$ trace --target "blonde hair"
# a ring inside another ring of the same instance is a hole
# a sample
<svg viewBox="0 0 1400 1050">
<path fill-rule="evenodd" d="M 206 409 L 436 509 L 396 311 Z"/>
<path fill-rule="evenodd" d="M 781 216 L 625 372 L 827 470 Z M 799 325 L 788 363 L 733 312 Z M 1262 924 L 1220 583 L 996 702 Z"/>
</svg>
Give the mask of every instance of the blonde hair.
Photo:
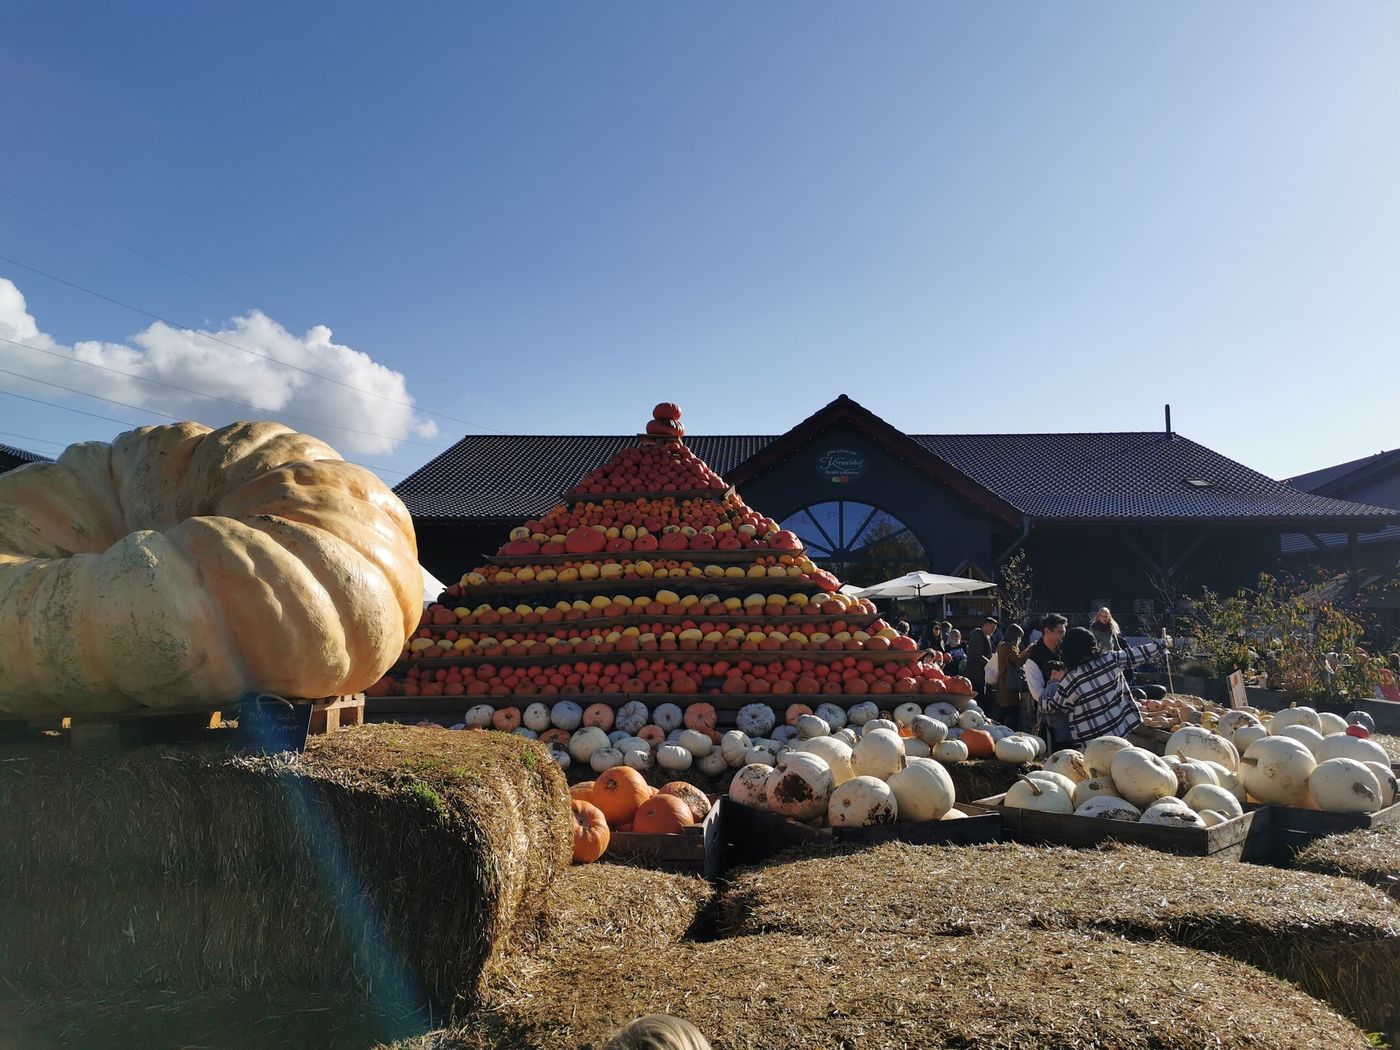
<svg viewBox="0 0 1400 1050">
<path fill-rule="evenodd" d="M 696 1027 L 687 1021 L 664 1014 L 650 1014 L 638 1018 L 613 1034 L 603 1050 L 712 1050 L 710 1043 Z"/>
<path fill-rule="evenodd" d="M 1098 621 L 1100 615 L 1107 614 L 1110 628 L 1113 634 L 1122 634 L 1121 629 L 1118 623 L 1114 618 L 1109 607 L 1101 607 L 1096 613 L 1094 617 L 1094 622 Z"/>
</svg>

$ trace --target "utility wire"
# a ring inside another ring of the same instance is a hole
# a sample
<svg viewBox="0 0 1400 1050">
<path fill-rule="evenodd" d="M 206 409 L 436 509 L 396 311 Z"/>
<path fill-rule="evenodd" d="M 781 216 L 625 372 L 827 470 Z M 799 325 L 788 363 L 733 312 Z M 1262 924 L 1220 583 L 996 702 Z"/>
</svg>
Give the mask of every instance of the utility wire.
<svg viewBox="0 0 1400 1050">
<path fill-rule="evenodd" d="M 305 423 L 334 428 L 345 432 L 443 451 L 451 446 L 430 443 L 367 431 L 330 422 L 273 410 L 264 409 L 243 401 L 205 393 L 201 391 L 78 358 L 73 355 L 61 353 L 0 336 L 0 342 L 54 357 L 69 363 L 76 363 L 207 399 L 226 403 L 260 413 L 272 411 L 281 418 L 294 419 Z"/>
<path fill-rule="evenodd" d="M 97 419 L 116 423 L 129 428 L 139 427 L 143 424 L 133 422 L 91 412 L 50 400 L 37 398 L 7 390 L 0 390 L 0 395 L 11 397 Z M 93 398 L 126 407 L 130 407 L 141 412 L 166 416 L 170 414 L 126 404 L 56 384 L 21 376 L 20 378 L 33 382 L 40 382 L 63 389 L 80 396 Z M 405 476 L 411 472 L 355 461 L 347 461 L 374 471 L 378 471 Z M 178 416 L 169 416 L 178 420 Z"/>
<path fill-rule="evenodd" d="M 0 255 L 0 260 L 55 282 L 151 319 L 175 329 L 191 334 L 305 374 L 384 401 L 478 429 L 499 433 L 503 432 L 487 426 L 401 401 L 369 389 L 359 387 L 336 378 L 301 367 L 264 353 L 227 341 L 209 333 L 178 324 L 152 312 L 86 287 L 8 256 Z"/>
<path fill-rule="evenodd" d="M 66 447 L 64 442 L 41 438 L 31 435 L 22 434 L 13 432 L 0 431 L 0 436 L 10 437 L 35 442 L 54 445 L 61 447 Z"/>
</svg>

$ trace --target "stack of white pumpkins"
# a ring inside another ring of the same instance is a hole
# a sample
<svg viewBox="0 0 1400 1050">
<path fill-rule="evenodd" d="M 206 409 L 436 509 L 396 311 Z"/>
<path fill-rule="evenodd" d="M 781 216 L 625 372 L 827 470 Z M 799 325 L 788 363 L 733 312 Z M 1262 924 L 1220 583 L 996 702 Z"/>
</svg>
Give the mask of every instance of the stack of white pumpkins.
<svg viewBox="0 0 1400 1050">
<path fill-rule="evenodd" d="M 792 728 L 796 734 L 782 741 L 769 737 L 752 738 L 742 731 L 731 731 L 722 737 L 719 750 L 737 768 L 729 787 L 730 799 L 814 826 L 855 827 L 961 818 L 967 815 L 955 808 L 955 788 L 942 762 L 966 759 L 966 747 L 948 737 L 951 726 L 945 721 L 927 714 L 918 704 L 908 702 L 894 712 L 912 736 L 901 736 L 901 722 L 880 718 L 874 704 L 857 704 L 848 712 L 833 705 L 821 705 L 816 713 L 800 715 Z"/>
<path fill-rule="evenodd" d="M 1263 717 L 1244 711 L 1227 711 L 1215 725 L 1215 734 L 1229 741 L 1240 754 L 1240 776 L 1251 802 L 1343 813 L 1371 813 L 1395 804 L 1400 791 L 1386 751 L 1368 737 L 1374 725 L 1363 711 L 1345 717 L 1295 705 Z M 1169 740 L 1166 752 L 1173 753 Z"/>
<path fill-rule="evenodd" d="M 1054 752 L 1044 763 L 1044 769 L 1027 774 L 1008 790 L 1002 803 L 1009 807 L 1151 825 L 1207 828 L 1242 816 L 1246 794 L 1237 771 L 1238 755 L 1228 741 L 1196 726 L 1186 726 L 1174 733 L 1167 746 L 1172 758 L 1162 758 L 1115 735 L 1092 740 L 1083 750 L 1065 749 Z"/>
</svg>

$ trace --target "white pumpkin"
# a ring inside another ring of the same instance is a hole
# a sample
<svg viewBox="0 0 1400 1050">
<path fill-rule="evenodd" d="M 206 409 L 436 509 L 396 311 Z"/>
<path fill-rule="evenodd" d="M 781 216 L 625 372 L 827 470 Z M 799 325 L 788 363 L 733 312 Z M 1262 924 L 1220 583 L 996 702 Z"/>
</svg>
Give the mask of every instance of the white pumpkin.
<svg viewBox="0 0 1400 1050">
<path fill-rule="evenodd" d="M 710 754 L 714 750 L 714 745 L 710 737 L 704 733 L 693 729 L 686 729 L 681 732 L 676 742 L 680 746 L 686 750 L 695 758 L 701 758 Z"/>
<path fill-rule="evenodd" d="M 1008 807 L 1034 810 L 1051 813 L 1072 814 L 1074 810 L 1071 791 L 1054 781 L 1023 776 L 1009 788 L 1004 797 L 1002 804 Z"/>
<path fill-rule="evenodd" d="M 693 761 L 693 755 L 688 749 L 676 744 L 664 744 L 657 749 L 656 756 L 657 764 L 668 771 L 677 772 L 689 769 Z"/>
<path fill-rule="evenodd" d="M 1282 728 L 1276 735 L 1287 737 L 1296 740 L 1305 745 L 1316 759 L 1323 746 L 1325 739 L 1319 731 L 1308 726 L 1297 723 L 1293 723 Z"/>
<path fill-rule="evenodd" d="M 959 710 L 953 705 L 945 701 L 932 702 L 924 708 L 925 716 L 942 722 L 949 727 L 958 724 Z"/>
<path fill-rule="evenodd" d="M 651 752 L 651 743 L 645 739 L 637 736 L 625 735 L 619 739 L 612 740 L 612 744 L 625 754 L 629 751 L 636 750 Z"/>
<path fill-rule="evenodd" d="M 539 734 L 525 726 L 520 726 L 511 731 L 512 735 L 516 735 L 525 739 L 537 739 Z"/>
<path fill-rule="evenodd" d="M 470 727 L 481 728 L 490 728 L 494 708 L 487 704 L 477 704 L 468 709 L 464 717 L 465 724 Z M 545 727 L 548 728 L 548 722 Z"/>
<path fill-rule="evenodd" d="M 1234 818 L 1230 817 L 1229 815 L 1216 810 L 1205 809 L 1198 812 L 1198 815 L 1204 825 L 1209 828 L 1223 824 Z"/>
<path fill-rule="evenodd" d="M 839 786 L 856 775 L 852 767 L 852 748 L 843 741 L 833 737 L 821 737 L 801 742 L 801 751 L 815 755 L 825 761 L 832 773 L 835 786 Z"/>
<path fill-rule="evenodd" d="M 622 705 L 618 710 L 615 717 L 615 726 L 619 729 L 634 735 L 650 722 L 650 712 L 643 701 L 632 700 Z"/>
<path fill-rule="evenodd" d="M 728 766 L 721 752 L 715 749 L 697 760 L 696 765 L 700 772 L 709 777 L 719 777 L 727 770 Z"/>
<path fill-rule="evenodd" d="M 952 807 L 955 801 L 955 789 L 951 778 L 944 767 L 935 762 L 912 762 L 890 776 L 887 782 L 897 801 L 898 819 L 902 822 L 915 822 L 941 819 Z"/>
<path fill-rule="evenodd" d="M 745 765 L 759 764 L 768 767 L 773 767 L 776 763 L 776 752 L 765 746 L 755 744 L 746 751 L 744 758 Z"/>
<path fill-rule="evenodd" d="M 1144 810 L 1139 820 L 1139 824 L 1178 827 L 1206 827 L 1198 813 L 1175 798 L 1164 798 L 1154 803 Z"/>
<path fill-rule="evenodd" d="M 1347 726 L 1346 719 L 1334 713 L 1319 711 L 1318 715 L 1319 719 L 1319 730 L 1324 737 L 1346 732 Z"/>
<path fill-rule="evenodd" d="M 913 720 L 910 727 L 916 738 L 932 747 L 947 737 L 948 727 L 945 723 L 922 714 Z"/>
<path fill-rule="evenodd" d="M 569 740 L 568 749 L 574 760 L 583 763 L 588 763 L 596 751 L 610 746 L 606 733 L 598 727 L 586 727 L 575 732 Z"/>
<path fill-rule="evenodd" d="M 899 725 L 891 720 L 882 718 L 876 718 L 868 720 L 863 726 L 861 731 L 862 736 L 874 730 L 884 730 L 898 734 Z"/>
<path fill-rule="evenodd" d="M 854 730 L 849 727 L 845 727 L 832 734 L 833 739 L 839 740 L 844 743 L 849 747 L 853 748 L 859 740 L 859 736 Z"/>
<path fill-rule="evenodd" d="M 568 732 L 572 732 L 581 726 L 583 711 L 579 704 L 572 701 L 561 701 L 554 704 L 550 710 L 550 720 L 553 726 Z"/>
<path fill-rule="evenodd" d="M 1174 770 L 1178 783 L 1177 794 L 1183 797 L 1188 791 L 1197 786 L 1204 785 L 1218 786 L 1219 782 L 1212 767 L 1203 761 L 1187 760 L 1179 763 Z"/>
<path fill-rule="evenodd" d="M 831 795 L 827 810 L 828 824 L 832 827 L 864 827 L 896 823 L 898 816 L 898 803 L 891 788 L 882 780 L 871 776 L 859 775 L 835 788 Z"/>
<path fill-rule="evenodd" d="M 1231 709 L 1221 714 L 1215 725 L 1215 731 L 1228 739 L 1232 738 L 1233 734 L 1239 727 L 1249 724 L 1260 724 L 1257 716 L 1246 710 Z"/>
<path fill-rule="evenodd" d="M 1102 736 L 1089 742 L 1083 750 L 1084 762 L 1091 778 L 1102 778 L 1110 776 L 1112 759 L 1120 751 L 1125 750 L 1133 746 L 1128 740 L 1117 736 Z"/>
<path fill-rule="evenodd" d="M 905 749 L 906 758 L 912 758 L 916 757 L 925 758 L 930 758 L 932 754 L 932 748 L 921 740 L 911 738 L 903 741 Z"/>
<path fill-rule="evenodd" d="M 1322 743 L 1314 754 L 1319 762 L 1337 758 L 1347 758 L 1362 762 L 1378 762 L 1389 766 L 1391 760 L 1385 750 L 1373 740 L 1351 736 L 1344 734 L 1325 737 Z"/>
<path fill-rule="evenodd" d="M 1126 800 L 1115 795 L 1096 795 L 1075 807 L 1074 816 L 1130 822 L 1135 822 L 1141 817 L 1141 810 Z"/>
<path fill-rule="evenodd" d="M 1400 783 L 1393 768 L 1389 765 L 1376 762 L 1365 762 L 1367 766 L 1376 776 L 1381 788 L 1382 796 L 1382 808 L 1386 808 L 1400 801 Z"/>
<path fill-rule="evenodd" d="M 968 730 L 983 727 L 988 723 L 988 719 L 984 712 L 977 708 L 969 707 L 959 714 L 957 722 L 960 729 Z"/>
<path fill-rule="evenodd" d="M 968 814 L 956 808 L 952 808 L 939 820 L 945 820 L 964 819 L 968 817 Z"/>
<path fill-rule="evenodd" d="M 590 767 L 596 772 L 600 773 L 615 766 L 624 764 L 625 756 L 623 752 L 613 747 L 609 746 L 600 748 L 593 753 L 589 760 Z"/>
<path fill-rule="evenodd" d="M 1072 798 L 1076 782 L 1063 774 L 1051 770 L 1041 769 L 1028 771 L 1024 776 L 1030 779 L 1053 783 L 1060 787 Z"/>
<path fill-rule="evenodd" d="M 652 721 L 668 733 L 682 726 L 683 722 L 683 711 L 679 706 L 673 703 L 662 703 L 655 708 L 652 715 Z"/>
<path fill-rule="evenodd" d="M 1185 795 L 1182 800 L 1185 805 L 1198 813 L 1208 810 L 1219 812 L 1232 818 L 1242 816 L 1244 811 L 1240 800 L 1226 788 L 1217 785 L 1201 784 L 1190 789 Z"/>
<path fill-rule="evenodd" d="M 1231 735 L 1231 741 L 1238 753 L 1242 755 L 1253 743 L 1270 735 L 1268 729 L 1259 723 L 1247 723 L 1236 728 Z"/>
<path fill-rule="evenodd" d="M 1238 765 L 1238 752 L 1232 743 L 1223 736 L 1197 726 L 1187 726 L 1173 733 L 1164 750 L 1168 754 L 1173 754 L 1185 760 L 1210 761 L 1219 763 L 1229 769 L 1236 769 Z"/>
<path fill-rule="evenodd" d="M 1346 758 L 1336 758 L 1320 762 L 1308 777 L 1308 787 L 1312 799 L 1321 810 L 1328 812 L 1351 813 L 1370 813 L 1383 808 L 1384 798 L 1381 785 L 1372 771 L 1365 763 Z"/>
<path fill-rule="evenodd" d="M 625 765 L 640 772 L 647 772 L 654 768 L 655 760 L 650 750 L 631 749 L 624 752 L 623 760 Z"/>
<path fill-rule="evenodd" d="M 1109 797 L 1116 798 L 1120 797 L 1110 777 L 1106 776 L 1097 776 L 1074 784 L 1073 795 L 1073 802 L 1077 810 L 1090 800 L 1099 797 Z"/>
<path fill-rule="evenodd" d="M 884 781 L 902 766 L 905 755 L 903 741 L 894 730 L 877 729 L 867 731 L 853 750 L 852 767 L 857 776 L 872 776 Z"/>
<path fill-rule="evenodd" d="M 830 702 L 820 704 L 815 711 L 815 715 L 823 720 L 834 730 L 842 728 L 847 724 L 848 718 L 847 712 L 839 706 Z"/>
<path fill-rule="evenodd" d="M 828 736 L 831 731 L 831 727 L 825 719 L 812 714 L 802 714 L 797 719 L 795 725 L 798 737 L 805 739 L 810 739 Z"/>
<path fill-rule="evenodd" d="M 736 720 L 738 729 L 751 737 L 764 737 L 774 728 L 777 720 L 773 711 L 767 704 L 753 703 L 747 705 L 740 710 Z"/>
<path fill-rule="evenodd" d="M 771 772 L 771 766 L 766 764 L 748 764 L 736 771 L 729 785 L 728 796 L 739 803 L 759 808 L 766 808 L 766 781 Z"/>
<path fill-rule="evenodd" d="M 801 821 L 811 820 L 825 812 L 835 786 L 831 769 L 821 758 L 812 754 L 791 752 L 785 758 L 781 766 L 770 773 L 765 785 L 765 797 L 768 809 L 777 814 Z"/>
<path fill-rule="evenodd" d="M 969 757 L 967 745 L 960 740 L 945 740 L 934 746 L 932 756 L 936 760 L 946 763 L 953 763 L 966 761 Z"/>
<path fill-rule="evenodd" d="M 522 715 L 523 725 L 537 732 L 542 732 L 550 728 L 551 724 L 550 710 L 548 706 L 541 702 L 533 702 L 526 707 Z"/>
<path fill-rule="evenodd" d="M 794 726 L 786 725 L 779 725 L 771 733 L 772 738 L 780 744 L 785 746 L 790 744 L 799 738 L 799 734 L 797 730 Z"/>
<path fill-rule="evenodd" d="M 1244 785 L 1249 795 L 1264 804 L 1303 807 L 1308 800 L 1309 778 L 1317 764 L 1310 750 L 1302 742 L 1287 736 L 1269 736 L 1252 744 L 1241 758 L 1241 774 Z"/>
<path fill-rule="evenodd" d="M 916 718 L 923 717 L 923 709 L 920 704 L 913 702 L 905 702 L 898 705 L 893 712 L 894 720 L 899 727 L 910 727 Z"/>
<path fill-rule="evenodd" d="M 866 722 L 879 716 L 879 707 L 873 702 L 868 701 L 855 704 L 848 711 L 848 725 L 863 726 Z"/>
<path fill-rule="evenodd" d="M 619 746 L 620 742 L 629 738 L 629 734 L 622 730 L 615 729 L 607 733 L 610 744 L 614 746 Z"/>
<path fill-rule="evenodd" d="M 1286 726 L 1300 724 L 1319 732 L 1321 728 L 1321 722 L 1317 712 L 1309 707 L 1299 707 L 1295 706 L 1275 712 L 1269 721 L 1268 726 L 1271 735 L 1278 735 Z"/>
<path fill-rule="evenodd" d="M 550 744 L 550 757 L 561 770 L 567 770 L 572 764 L 572 759 L 566 748 L 557 744 Z"/>
<path fill-rule="evenodd" d="M 1011 764 L 1024 764 L 1034 760 L 1036 756 L 1036 747 L 1033 741 L 1017 734 L 1013 734 L 996 742 L 994 749 L 995 757 L 1000 761 Z"/>
<path fill-rule="evenodd" d="M 1177 786 L 1176 776 L 1169 765 L 1161 758 L 1141 748 L 1133 747 L 1119 751 L 1113 758 L 1111 764 L 1111 778 L 1120 795 L 1140 808 L 1149 806 L 1158 799 L 1174 796 Z"/>
<path fill-rule="evenodd" d="M 745 754 L 752 745 L 752 741 L 747 734 L 737 730 L 730 730 L 723 734 L 720 743 L 720 750 L 725 760 L 729 766 L 737 768 L 745 764 Z"/>
<path fill-rule="evenodd" d="M 1216 777 L 1217 784 L 1229 792 L 1242 804 L 1247 801 L 1247 793 L 1240 773 L 1236 770 L 1227 769 L 1223 766 L 1216 763 L 1207 762 L 1206 765 L 1210 766 Z"/>
<path fill-rule="evenodd" d="M 1090 778 L 1090 774 L 1082 752 L 1076 749 L 1061 749 L 1050 755 L 1043 765 L 1046 770 L 1059 773 L 1067 777 L 1074 783 Z"/>
</svg>

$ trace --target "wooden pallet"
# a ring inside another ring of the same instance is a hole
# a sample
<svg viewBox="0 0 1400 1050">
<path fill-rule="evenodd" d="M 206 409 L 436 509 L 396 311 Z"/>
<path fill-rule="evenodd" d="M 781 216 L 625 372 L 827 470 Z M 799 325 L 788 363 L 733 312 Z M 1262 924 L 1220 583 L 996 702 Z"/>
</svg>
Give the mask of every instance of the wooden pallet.
<svg viewBox="0 0 1400 1050">
<path fill-rule="evenodd" d="M 364 725 L 364 720 L 366 699 L 363 693 L 350 696 L 335 697 L 313 702 L 308 735 L 324 735 L 338 729 Z"/>
<path fill-rule="evenodd" d="M 712 877 L 718 872 L 718 848 L 717 835 L 719 807 L 713 798 L 711 809 L 702 823 L 674 834 L 651 834 L 617 831 L 612 833 L 604 859 L 609 862 L 663 871 Z"/>
<path fill-rule="evenodd" d="M 1373 813 L 1337 813 L 1283 806 L 1259 806 L 1254 812 L 1269 812 L 1269 840 L 1267 849 L 1259 858 L 1276 865 L 1289 866 L 1297 853 L 1319 838 L 1368 828 L 1400 826 L 1400 803 Z"/>
</svg>

